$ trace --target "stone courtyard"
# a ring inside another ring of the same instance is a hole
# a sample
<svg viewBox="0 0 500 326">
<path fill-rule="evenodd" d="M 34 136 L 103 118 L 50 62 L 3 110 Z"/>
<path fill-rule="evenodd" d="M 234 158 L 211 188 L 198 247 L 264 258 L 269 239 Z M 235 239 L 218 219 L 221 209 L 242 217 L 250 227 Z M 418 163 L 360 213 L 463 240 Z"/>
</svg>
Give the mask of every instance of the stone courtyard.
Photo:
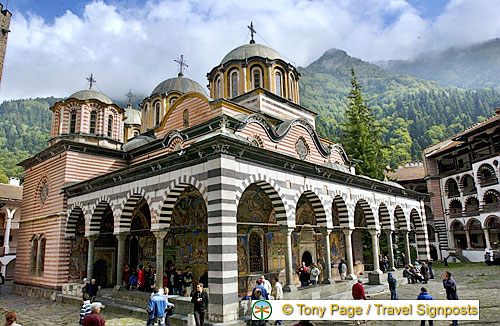
<svg viewBox="0 0 500 326">
<path fill-rule="evenodd" d="M 500 288 L 500 266 L 489 267 L 482 263 L 460 263 L 452 264 L 448 267 L 457 283 L 459 299 L 480 299 L 480 322 L 461 322 L 460 325 L 500 325 L 500 296 L 498 292 Z M 78 325 L 78 319 L 79 307 L 75 305 L 23 297 L 7 293 L 11 285 L 7 285 L 4 289 L 4 293 L 0 297 L 0 312 L 3 316 L 7 311 L 15 311 L 19 320 L 24 326 L 33 325 Z M 106 312 L 105 308 L 102 314 L 106 321 L 106 325 L 128 325 L 132 326 L 145 325 L 146 320 Z M 441 283 L 444 266 L 440 264 L 434 264 L 434 268 L 437 278 L 426 285 L 429 293 L 436 299 L 445 299 L 445 292 Z M 422 284 L 406 284 L 398 288 L 399 299 L 416 299 Z M 388 291 L 380 292 L 381 286 L 375 287 L 366 286 L 367 294 L 378 292 L 370 296 L 373 299 L 390 299 Z M 403 325 L 401 324 L 419 325 L 419 322 L 401 322 L 371 321 L 364 325 Z M 353 325 L 354 321 L 334 322 L 316 322 L 315 325 Z M 449 325 L 444 321 L 436 321 L 434 325 L 439 326 Z M 292 322 L 286 322 L 285 325 L 292 325 Z"/>
</svg>

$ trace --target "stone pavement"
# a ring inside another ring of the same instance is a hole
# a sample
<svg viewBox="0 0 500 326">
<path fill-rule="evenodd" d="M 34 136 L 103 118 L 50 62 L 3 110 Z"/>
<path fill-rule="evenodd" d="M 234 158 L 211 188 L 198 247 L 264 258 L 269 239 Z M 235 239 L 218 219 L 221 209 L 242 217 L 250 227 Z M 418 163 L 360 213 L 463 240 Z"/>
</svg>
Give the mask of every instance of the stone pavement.
<svg viewBox="0 0 500 326">
<path fill-rule="evenodd" d="M 450 264 L 449 268 L 458 286 L 458 294 L 461 299 L 480 299 L 480 322 L 461 322 L 460 325 L 500 325 L 500 266 L 489 267 L 481 263 L 461 263 L 459 264 Z M 0 297 L 0 312 L 2 316 L 8 311 L 15 311 L 20 323 L 26 326 L 35 325 L 45 326 L 78 325 L 79 313 L 79 307 L 69 304 L 24 297 L 6 293 L 10 286 L 6 285 L 3 293 Z M 133 326 L 145 325 L 145 320 L 130 317 L 107 312 L 105 308 L 102 315 L 105 319 L 108 326 L 122 325 Z M 430 294 L 436 299 L 445 299 L 445 292 L 442 286 L 442 278 L 444 267 L 440 264 L 434 264 L 436 279 L 431 281 L 426 286 Z M 400 299 L 416 299 L 422 284 L 409 284 L 398 287 L 398 294 Z M 383 321 L 372 321 L 365 324 L 370 326 L 413 325 L 421 325 L 418 321 L 393 322 Z M 314 322 L 315 325 L 354 325 L 354 321 L 337 322 Z M 375 296 L 371 299 L 390 299 L 389 291 Z M 440 326 L 448 325 L 448 322 L 438 321 L 433 325 Z M 293 322 L 285 322 L 284 325 L 293 325 Z M 0 326 L 4 322 L 3 316 L 0 320 Z"/>
</svg>

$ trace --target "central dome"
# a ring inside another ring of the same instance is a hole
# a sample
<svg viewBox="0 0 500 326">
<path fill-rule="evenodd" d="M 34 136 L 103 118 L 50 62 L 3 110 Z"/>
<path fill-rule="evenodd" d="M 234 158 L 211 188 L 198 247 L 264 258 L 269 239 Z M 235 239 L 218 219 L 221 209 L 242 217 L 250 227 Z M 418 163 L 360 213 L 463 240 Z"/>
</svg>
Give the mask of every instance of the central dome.
<svg viewBox="0 0 500 326">
<path fill-rule="evenodd" d="M 167 94 L 174 91 L 178 92 L 183 94 L 193 92 L 197 92 L 207 96 L 205 89 L 198 83 L 188 78 L 183 77 L 180 73 L 177 78 L 171 78 L 164 81 L 157 85 L 152 92 L 151 95 L 158 94 Z"/>
<path fill-rule="evenodd" d="M 94 99 L 94 100 L 98 100 L 108 105 L 113 104 L 109 97 L 99 92 L 92 89 L 88 89 L 86 90 L 82 90 L 74 93 L 67 98 L 67 99 L 71 99 L 72 98 L 84 101 Z"/>
<path fill-rule="evenodd" d="M 282 60 L 286 62 L 286 61 L 278 52 L 271 48 L 262 44 L 258 44 L 254 43 L 255 44 L 246 44 L 238 47 L 229 52 L 222 60 L 221 63 L 222 65 L 232 60 L 244 60 L 253 57 L 258 57 L 267 58 L 271 60 L 275 60 L 278 59 Z"/>
</svg>

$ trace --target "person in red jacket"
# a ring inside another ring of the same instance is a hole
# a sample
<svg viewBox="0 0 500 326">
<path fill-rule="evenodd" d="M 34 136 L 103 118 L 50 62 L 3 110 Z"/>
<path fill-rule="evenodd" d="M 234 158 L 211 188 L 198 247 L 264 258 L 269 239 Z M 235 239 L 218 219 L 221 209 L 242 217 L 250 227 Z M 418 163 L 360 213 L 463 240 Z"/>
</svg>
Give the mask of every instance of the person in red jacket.
<svg viewBox="0 0 500 326">
<path fill-rule="evenodd" d="M 352 288 L 352 295 L 355 300 L 367 300 L 366 296 L 365 295 L 364 288 L 362 284 L 362 281 L 358 279 L 358 283 L 354 284 Z"/>
<path fill-rule="evenodd" d="M 143 267 L 143 265 L 139 265 L 138 270 L 138 280 L 137 285 L 138 291 L 143 291 L 145 286 L 145 275 Z"/>
<path fill-rule="evenodd" d="M 358 281 L 358 283 L 354 284 L 352 288 L 352 295 L 355 300 L 367 300 L 362 282 L 359 278 Z M 363 324 L 367 321 L 356 320 L 356 325 Z"/>
</svg>

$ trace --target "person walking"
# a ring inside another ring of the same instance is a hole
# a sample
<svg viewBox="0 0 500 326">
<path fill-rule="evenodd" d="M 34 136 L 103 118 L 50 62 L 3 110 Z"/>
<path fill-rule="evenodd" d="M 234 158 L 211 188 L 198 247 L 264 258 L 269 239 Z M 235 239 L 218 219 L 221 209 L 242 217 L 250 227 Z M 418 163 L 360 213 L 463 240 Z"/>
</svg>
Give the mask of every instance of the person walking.
<svg viewBox="0 0 500 326">
<path fill-rule="evenodd" d="M 443 259 L 444 263 L 445 268 L 446 267 L 450 266 L 448 264 L 448 260 L 449 256 L 448 256 Z"/>
<path fill-rule="evenodd" d="M 174 280 L 173 281 L 174 293 L 172 294 L 177 295 L 182 295 L 183 284 L 184 284 L 182 275 L 180 269 L 176 269 L 176 271 L 174 275 L 173 276 Z"/>
<path fill-rule="evenodd" d="M 88 295 L 90 299 L 91 302 L 94 302 L 99 290 L 99 286 L 96 284 L 96 280 L 94 279 L 93 278 L 87 288 L 88 290 Z"/>
<path fill-rule="evenodd" d="M 151 270 L 150 266 L 145 266 L 144 269 L 144 284 L 143 291 L 146 292 L 151 292 Z"/>
<path fill-rule="evenodd" d="M 391 295 L 391 300 L 398 300 L 397 291 L 397 280 L 394 278 L 392 273 L 388 273 L 388 282 L 389 288 Z"/>
<path fill-rule="evenodd" d="M 402 253 L 401 255 L 402 265 L 405 266 L 407 265 L 407 259 L 405 253 Z"/>
<path fill-rule="evenodd" d="M 310 277 L 308 272 L 306 268 L 308 267 L 301 266 L 298 271 L 299 279 L 301 283 L 301 286 L 304 287 L 308 285 L 310 280 Z"/>
<path fill-rule="evenodd" d="M 277 300 L 282 300 L 283 298 L 283 290 L 282 286 L 279 281 L 279 277 L 275 277 L 275 281 L 274 288 L 272 293 L 276 301 Z M 275 323 L 275 325 L 282 325 L 282 321 L 281 320 L 277 320 Z"/>
<path fill-rule="evenodd" d="M 362 282 L 359 278 L 358 281 L 358 282 L 353 285 L 352 288 L 352 295 L 354 300 L 367 300 Z M 356 320 L 356 325 L 363 324 L 367 321 Z"/>
<path fill-rule="evenodd" d="M 163 288 L 163 294 L 167 303 L 167 308 L 165 311 L 165 326 L 170 326 L 170 316 L 173 315 L 174 308 L 175 306 L 174 304 L 169 302 L 168 299 L 169 290 L 168 287 L 164 287 L 166 288 Z"/>
<path fill-rule="evenodd" d="M 197 326 L 203 326 L 204 324 L 205 313 L 206 313 L 208 305 L 208 297 L 207 293 L 203 291 L 203 284 L 199 283 L 196 288 L 196 291 L 193 293 L 191 301 L 194 305 L 194 314 L 196 325 Z"/>
<path fill-rule="evenodd" d="M 5 316 L 6 320 L 5 326 L 22 326 L 22 324 L 17 323 L 17 318 L 15 313 L 13 312 L 7 312 Z"/>
<path fill-rule="evenodd" d="M 122 284 L 124 284 L 125 285 L 127 290 L 129 289 L 128 282 L 131 275 L 131 271 L 128 264 L 125 264 L 124 268 L 122 270 Z"/>
<path fill-rule="evenodd" d="M 459 298 L 457 292 L 456 283 L 452 277 L 451 276 L 451 272 L 449 271 L 445 271 L 444 274 L 443 285 L 446 291 L 446 295 L 448 300 L 459 300 Z M 460 325 L 458 321 L 454 320 L 451 325 L 455 326 Z"/>
<path fill-rule="evenodd" d="M 91 313 L 86 315 L 85 316 L 83 320 L 83 326 L 105 326 L 105 321 L 102 316 L 100 316 L 101 309 L 105 308 L 104 307 L 101 302 L 95 302 L 91 304 Z"/>
<path fill-rule="evenodd" d="M 434 300 L 432 296 L 431 296 L 427 293 L 427 289 L 424 287 L 422 287 L 421 290 L 420 294 L 418 295 L 417 300 Z M 426 322 L 425 320 L 421 320 L 421 326 L 425 326 Z M 431 320 L 428 321 L 429 325 L 429 326 L 433 326 L 433 321 Z"/>
<path fill-rule="evenodd" d="M 147 325 L 156 325 L 165 326 L 165 312 L 168 307 L 173 305 L 168 302 L 167 296 L 159 294 L 159 288 L 155 287 L 153 291 L 153 296 L 149 299 L 147 311 L 148 311 L 148 320 Z"/>
<path fill-rule="evenodd" d="M 317 268 L 316 264 L 313 263 L 311 266 L 310 270 L 309 268 L 310 279 L 310 283 L 313 285 L 317 285 L 318 283 L 318 278 L 320 274 L 320 270 Z"/>
<path fill-rule="evenodd" d="M 263 326 L 267 324 L 267 321 L 265 320 L 252 320 L 251 322 L 251 326 Z M 261 289 L 256 289 L 255 294 L 254 292 L 255 298 L 255 300 L 265 300 Z"/>
<path fill-rule="evenodd" d="M 81 307 L 79 315 L 80 315 L 80 319 L 79 324 L 81 325 L 83 324 L 83 320 L 85 316 L 86 315 L 90 313 L 91 313 L 91 304 L 89 296 L 86 292 L 83 296 L 82 306 Z"/>
<path fill-rule="evenodd" d="M 82 289 L 82 299 L 83 299 L 85 294 L 88 294 L 88 291 L 89 283 L 87 278 L 84 278 L 82 282 L 81 291 Z"/>
</svg>

